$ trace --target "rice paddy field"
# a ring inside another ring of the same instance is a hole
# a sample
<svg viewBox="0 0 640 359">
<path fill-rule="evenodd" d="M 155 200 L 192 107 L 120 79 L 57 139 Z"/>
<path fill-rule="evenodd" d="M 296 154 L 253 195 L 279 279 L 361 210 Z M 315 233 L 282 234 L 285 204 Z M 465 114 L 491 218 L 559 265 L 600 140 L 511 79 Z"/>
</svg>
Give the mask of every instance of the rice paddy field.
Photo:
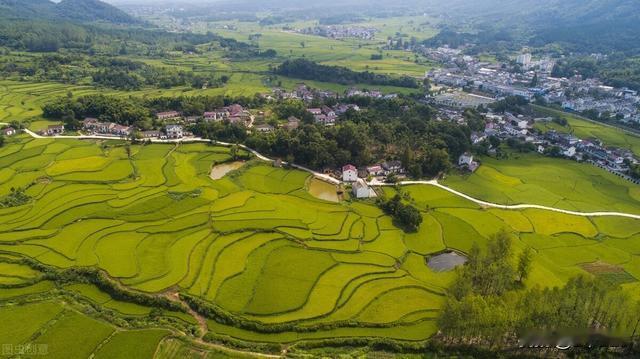
<svg viewBox="0 0 640 359">
<path fill-rule="evenodd" d="M 229 148 L 200 144 L 164 144 L 138 145 L 115 141 L 101 142 L 66 139 L 34 139 L 20 135 L 11 139 L 0 151 L 0 199 L 11 194 L 11 188 L 22 188 L 31 200 L 19 206 L 0 208 L 0 338 L 16 344 L 44 343 L 53 357 L 122 357 L 134 352 L 137 357 L 171 357 L 172 353 L 198 353 L 200 349 L 177 340 L 175 325 L 198 327 L 214 340 L 271 343 L 289 346 L 326 339 L 355 338 L 370 340 L 382 338 L 408 342 L 427 341 L 437 330 L 435 321 L 455 272 L 433 272 L 426 264 L 431 256 L 450 250 L 465 254 L 475 241 L 483 247 L 491 235 L 503 228 L 513 234 L 517 253 L 527 247 L 535 249 L 533 271 L 526 285 L 559 286 L 576 274 L 603 276 L 622 285 L 632 296 L 640 298 L 640 221 L 615 217 L 580 217 L 539 210 L 503 210 L 483 208 L 439 188 L 423 185 L 383 188 L 386 195 L 400 194 L 421 211 L 424 221 L 417 233 L 404 233 L 371 202 L 325 200 L 318 198 L 317 185 L 306 172 L 274 167 L 269 163 L 252 160 L 215 180 L 210 177 L 213 166 L 232 161 Z M 212 317 L 202 318 L 183 312 L 162 311 L 163 327 L 139 328 L 102 320 L 90 311 L 81 311 L 59 296 L 63 295 L 121 317 L 139 320 L 159 316 L 155 308 L 118 299 L 87 283 L 62 284 L 45 280 L 39 270 L 18 259 L 27 258 L 49 268 L 61 269 L 83 267 L 99 269 L 128 289 L 158 297 L 174 293 L 198 299 L 245 323 L 260 323 L 261 330 Z M 603 180 L 584 190 L 602 191 L 578 208 L 593 208 L 598 200 L 631 211 L 637 198 L 631 192 L 602 190 L 612 179 L 599 173 Z M 493 176 L 517 188 L 515 172 L 499 175 L 497 169 Z M 536 182 L 520 169 L 516 169 L 525 184 Z M 89 332 L 77 346 L 69 343 L 84 332 Z M 59 351 L 59 345 L 73 348 L 74 353 Z M 19 330 L 7 323 L 21 323 Z"/>
<path fill-rule="evenodd" d="M 640 188 L 636 185 L 595 166 L 562 159 L 556 159 L 534 154 L 521 154 L 511 153 L 509 159 L 497 159 L 490 157 L 481 157 L 482 164 L 475 173 L 449 176 L 444 182 L 448 186 L 479 199 L 490 202 L 509 205 L 518 204 L 535 204 L 582 212 L 613 211 L 640 214 Z"/>
<path fill-rule="evenodd" d="M 227 21 L 198 23 L 193 24 L 193 30 L 201 32 L 211 31 L 226 37 L 233 38 L 239 41 L 246 41 L 251 35 L 261 34 L 250 41 L 263 49 L 274 49 L 282 57 L 305 57 L 323 64 L 342 66 L 358 71 L 369 71 L 386 74 L 422 77 L 434 64 L 424 58 L 409 51 L 397 50 L 383 50 L 388 37 L 396 37 L 401 33 L 404 41 L 409 41 L 412 36 L 418 41 L 429 38 L 437 34 L 437 30 L 433 26 L 434 19 L 421 16 L 407 16 L 378 19 L 370 19 L 366 21 L 350 24 L 345 24 L 340 26 L 369 27 L 379 29 L 375 38 L 370 40 L 352 39 L 334 39 L 282 29 L 285 25 L 290 29 L 299 29 L 316 26 L 315 22 L 303 21 L 267 26 L 262 26 L 256 22 Z M 371 54 L 383 54 L 383 60 L 371 60 Z"/>
</svg>

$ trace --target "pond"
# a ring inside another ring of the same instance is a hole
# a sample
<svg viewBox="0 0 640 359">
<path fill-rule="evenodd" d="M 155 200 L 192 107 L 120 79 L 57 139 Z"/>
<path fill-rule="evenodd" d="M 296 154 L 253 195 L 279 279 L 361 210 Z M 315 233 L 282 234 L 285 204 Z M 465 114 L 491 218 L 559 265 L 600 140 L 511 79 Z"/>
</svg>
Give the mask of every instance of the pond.
<svg viewBox="0 0 640 359">
<path fill-rule="evenodd" d="M 210 173 L 210 179 L 217 180 L 223 178 L 226 174 L 243 166 L 245 163 L 241 161 L 234 162 L 229 162 L 220 164 L 213 167 Z"/>
<path fill-rule="evenodd" d="M 316 178 L 312 178 L 309 184 L 309 193 L 313 196 L 320 199 L 333 202 L 339 202 L 340 199 L 337 190 L 337 186 L 318 179 Z"/>
<path fill-rule="evenodd" d="M 447 252 L 432 257 L 428 259 L 427 266 L 435 272 L 444 272 L 452 270 L 456 267 L 462 265 L 467 262 L 467 258 L 464 256 L 455 252 Z"/>
</svg>

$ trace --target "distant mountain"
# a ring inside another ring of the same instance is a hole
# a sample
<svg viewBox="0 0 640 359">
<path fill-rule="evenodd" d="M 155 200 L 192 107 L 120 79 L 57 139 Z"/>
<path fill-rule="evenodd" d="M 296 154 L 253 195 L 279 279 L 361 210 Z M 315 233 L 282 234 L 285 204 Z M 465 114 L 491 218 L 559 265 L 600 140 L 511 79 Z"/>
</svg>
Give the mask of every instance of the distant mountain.
<svg viewBox="0 0 640 359">
<path fill-rule="evenodd" d="M 640 1 L 636 0 L 538 0 L 525 2 L 521 0 L 433 0 L 428 3 L 435 12 L 447 15 L 449 19 L 465 24 L 472 23 L 486 29 L 491 28 L 495 31 L 507 30 L 525 36 L 514 36 L 514 38 L 529 38 L 529 45 L 538 46 L 553 43 L 560 43 L 570 51 L 591 52 L 605 52 L 612 51 L 635 52 L 640 51 L 640 12 Z"/>
<path fill-rule="evenodd" d="M 117 24 L 133 24 L 140 23 L 140 21 L 117 8 L 104 2 L 97 0 L 63 0 L 57 3 L 47 0 L 0 0 L 0 18 L 6 18 L 36 20 L 65 20 L 77 22 L 105 22 Z"/>
</svg>

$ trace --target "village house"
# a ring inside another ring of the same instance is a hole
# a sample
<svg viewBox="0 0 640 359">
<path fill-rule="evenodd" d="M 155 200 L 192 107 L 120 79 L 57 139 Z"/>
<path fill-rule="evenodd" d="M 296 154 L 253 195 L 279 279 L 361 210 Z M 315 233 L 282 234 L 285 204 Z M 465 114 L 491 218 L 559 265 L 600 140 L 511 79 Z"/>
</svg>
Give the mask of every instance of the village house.
<svg viewBox="0 0 640 359">
<path fill-rule="evenodd" d="M 372 165 L 374 166 L 369 166 L 366 168 L 367 172 L 370 176 L 379 176 L 384 175 L 385 172 L 381 165 Z"/>
<path fill-rule="evenodd" d="M 119 136 L 129 136 L 131 133 L 131 128 L 128 126 L 120 125 L 115 123 L 109 122 L 101 122 L 94 118 L 86 118 L 82 121 L 83 125 L 83 129 L 90 132 L 100 134 L 109 134 Z"/>
<path fill-rule="evenodd" d="M 145 139 L 155 138 L 159 138 L 161 135 L 160 131 L 154 130 L 150 130 L 148 131 L 144 131 L 140 132 L 140 136 Z"/>
<path fill-rule="evenodd" d="M 256 132 L 272 132 L 274 129 L 274 127 L 268 124 L 260 124 L 253 127 L 254 128 Z"/>
<path fill-rule="evenodd" d="M 290 116 L 287 120 L 287 125 L 286 123 L 283 127 L 287 130 L 290 131 L 294 130 L 298 128 L 300 124 L 300 120 L 297 118 L 293 116 Z"/>
<path fill-rule="evenodd" d="M 363 179 L 359 178 L 358 178 L 356 182 L 352 185 L 352 190 L 353 196 L 359 199 L 362 198 L 371 198 L 376 197 L 376 193 L 375 192 Z"/>
<path fill-rule="evenodd" d="M 253 126 L 253 122 L 255 118 L 252 114 L 247 111 L 240 111 L 242 112 L 229 116 L 228 121 L 232 124 L 238 124 L 243 126 L 249 128 Z"/>
<path fill-rule="evenodd" d="M 405 172 L 403 167 L 401 161 L 395 160 L 391 161 L 387 161 L 381 164 L 382 169 L 383 167 L 384 173 L 385 175 L 394 174 L 402 174 Z"/>
<path fill-rule="evenodd" d="M 215 121 L 218 119 L 217 114 L 217 112 L 213 111 L 203 112 L 203 120 L 207 122 Z"/>
<path fill-rule="evenodd" d="M 173 139 L 177 139 L 182 138 L 184 134 L 182 125 L 171 124 L 173 125 L 167 125 L 166 128 L 166 132 L 167 138 Z"/>
<path fill-rule="evenodd" d="M 179 119 L 181 117 L 180 116 L 179 112 L 175 111 L 168 111 L 166 112 L 161 112 L 156 114 L 157 119 L 162 121 L 167 120 Z"/>
<path fill-rule="evenodd" d="M 16 130 L 14 128 L 10 127 L 6 127 L 0 131 L 1 134 L 2 132 L 2 135 L 7 136 L 7 137 L 12 136 L 16 134 Z"/>
<path fill-rule="evenodd" d="M 43 131 L 43 134 L 48 136 L 52 136 L 57 135 L 64 133 L 64 125 L 60 124 L 61 125 L 49 125 L 46 130 Z"/>
<path fill-rule="evenodd" d="M 475 171 L 479 166 L 479 164 L 473 160 L 473 155 L 467 152 L 466 152 L 459 157 L 458 162 L 458 166 L 461 168 L 465 168 L 472 172 L 476 172 Z"/>
<path fill-rule="evenodd" d="M 358 178 L 358 173 L 357 169 L 354 165 L 348 164 L 342 167 L 342 177 L 344 182 L 355 182 Z"/>
</svg>

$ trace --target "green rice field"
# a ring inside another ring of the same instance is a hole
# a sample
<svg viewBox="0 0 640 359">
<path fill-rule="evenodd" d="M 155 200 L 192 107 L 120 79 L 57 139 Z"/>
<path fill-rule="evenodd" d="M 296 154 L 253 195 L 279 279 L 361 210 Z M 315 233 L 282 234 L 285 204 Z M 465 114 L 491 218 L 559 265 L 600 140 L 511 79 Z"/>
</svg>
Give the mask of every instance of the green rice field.
<svg viewBox="0 0 640 359">
<path fill-rule="evenodd" d="M 168 337 L 173 328 L 124 328 L 76 310 L 58 300 L 21 301 L 15 298 L 42 297 L 44 293 L 67 293 L 78 301 L 135 321 L 157 315 L 153 308 L 117 299 L 86 283 L 60 285 L 43 279 L 38 271 L 16 260 L 27 257 L 50 268 L 98 268 L 128 289 L 157 296 L 175 292 L 196 298 L 244 322 L 257 323 L 272 330 L 257 330 L 208 317 L 203 325 L 209 338 L 292 345 L 299 342 L 341 338 L 384 338 L 410 342 L 426 341 L 438 330 L 434 322 L 445 301 L 445 291 L 454 278 L 454 272 L 433 272 L 425 263 L 430 256 L 449 250 L 468 252 L 474 242 L 484 246 L 491 235 L 504 228 L 515 237 L 516 253 L 528 247 L 535 251 L 533 269 L 526 285 L 559 286 L 575 274 L 611 275 L 634 297 L 640 297 L 640 221 L 615 217 L 588 218 L 538 210 L 488 210 L 436 187 L 421 185 L 383 188 L 388 197 L 398 192 L 422 212 L 423 224 L 416 233 L 404 233 L 371 202 L 322 200 L 311 194 L 309 174 L 253 160 L 216 181 L 209 178 L 213 164 L 232 161 L 229 148 L 200 144 L 161 144 L 143 145 L 96 141 L 37 139 L 17 135 L 0 150 L 0 197 L 10 195 L 12 188 L 23 188 L 31 201 L 15 207 L 0 208 L 0 313 L 0 317 L 22 322 L 20 330 L 13 330 L 6 320 L 0 322 L 0 338 L 9 338 L 11 343 L 47 343 L 52 357 L 125 357 L 135 352 L 136 357 L 171 357 L 173 353 L 194 354 L 198 349 Z M 497 200 L 509 195 L 512 201 L 543 199 L 536 186 L 544 186 L 544 181 L 518 169 L 484 160 L 488 173 L 479 172 L 472 184 L 453 178 L 450 183 L 474 194 L 473 188 L 488 189 L 490 181 L 500 180 L 502 190 L 487 191 Z M 595 209 L 599 200 L 603 207 L 632 211 L 637 207 L 637 195 L 604 174 L 591 172 L 588 166 L 573 168 L 562 163 L 566 171 L 584 170 L 592 185 L 575 184 L 588 199 L 549 199 L 555 204 L 582 210 Z M 187 313 L 163 311 L 162 315 L 196 327 L 199 322 Z M 77 345 L 64 344 L 84 331 L 91 332 Z M 545 163 L 530 157 L 526 163 L 532 168 L 545 168 Z M 569 189 L 560 187 L 544 194 L 560 196 Z M 59 351 L 58 344 L 73 349 L 73 353 Z"/>
<path fill-rule="evenodd" d="M 444 182 L 448 186 L 479 199 L 500 204 L 537 204 L 569 210 L 584 212 L 613 211 L 640 214 L 640 188 L 634 184 L 597 167 L 562 159 L 556 159 L 534 154 L 519 154 L 513 153 L 509 159 L 497 159 L 489 157 L 480 158 L 482 164 L 474 174 L 456 175 L 449 176 Z"/>
</svg>

